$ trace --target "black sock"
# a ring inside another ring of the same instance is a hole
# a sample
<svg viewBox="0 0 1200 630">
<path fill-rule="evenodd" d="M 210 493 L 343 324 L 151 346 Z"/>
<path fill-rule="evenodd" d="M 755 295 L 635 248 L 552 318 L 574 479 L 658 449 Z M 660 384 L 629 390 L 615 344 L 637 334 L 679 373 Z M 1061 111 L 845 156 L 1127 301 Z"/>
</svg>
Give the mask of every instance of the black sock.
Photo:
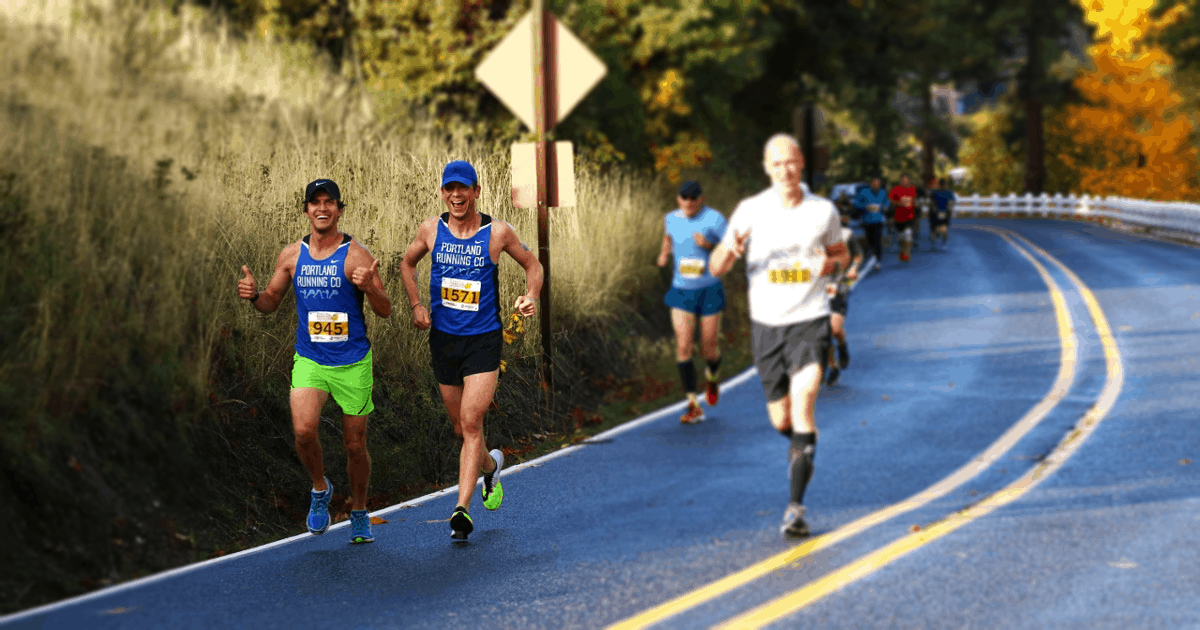
<svg viewBox="0 0 1200 630">
<path fill-rule="evenodd" d="M 813 472 L 813 462 L 815 451 L 816 433 L 794 433 L 791 438 L 791 445 L 789 451 L 789 475 L 791 495 L 791 503 L 802 503 L 805 490 Z"/>
<path fill-rule="evenodd" d="M 791 440 L 793 433 L 791 427 L 786 429 L 777 429 L 780 434 L 787 439 Z"/>
<path fill-rule="evenodd" d="M 687 361 L 676 363 L 682 380 L 685 393 L 691 394 L 697 392 L 696 379 L 696 371 L 693 361 L 689 360 Z"/>
<path fill-rule="evenodd" d="M 714 360 L 706 360 L 709 373 L 714 377 L 717 375 L 721 362 L 722 357 L 718 355 L 718 358 Z"/>
</svg>

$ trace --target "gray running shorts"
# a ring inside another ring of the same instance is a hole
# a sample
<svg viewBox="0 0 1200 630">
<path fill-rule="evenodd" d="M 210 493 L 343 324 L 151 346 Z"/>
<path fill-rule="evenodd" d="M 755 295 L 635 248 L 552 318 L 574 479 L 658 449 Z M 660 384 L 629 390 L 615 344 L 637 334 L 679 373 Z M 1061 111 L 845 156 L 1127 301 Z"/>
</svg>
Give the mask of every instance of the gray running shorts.
<svg viewBox="0 0 1200 630">
<path fill-rule="evenodd" d="M 813 320 L 782 326 L 767 326 L 751 320 L 752 349 L 756 368 L 762 381 L 767 400 L 773 402 L 789 395 L 790 378 L 810 363 L 825 364 L 831 342 L 830 316 L 823 316 Z"/>
</svg>

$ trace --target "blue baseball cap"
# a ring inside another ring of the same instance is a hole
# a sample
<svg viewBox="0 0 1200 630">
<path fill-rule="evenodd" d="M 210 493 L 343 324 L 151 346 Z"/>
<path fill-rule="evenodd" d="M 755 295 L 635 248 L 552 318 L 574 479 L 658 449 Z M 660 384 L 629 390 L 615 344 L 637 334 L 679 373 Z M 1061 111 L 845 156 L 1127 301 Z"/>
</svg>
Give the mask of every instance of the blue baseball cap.
<svg viewBox="0 0 1200 630">
<path fill-rule="evenodd" d="M 689 180 L 682 184 L 679 191 L 679 196 L 696 198 L 702 195 L 701 187 L 699 183 L 693 180 Z"/>
<path fill-rule="evenodd" d="M 324 191 L 335 201 L 341 202 L 340 191 L 336 183 L 328 179 L 317 179 L 307 185 L 305 195 L 305 201 L 310 202 L 314 201 L 315 194 L 319 191 Z"/>
<path fill-rule="evenodd" d="M 462 160 L 457 160 L 449 163 L 444 167 L 441 186 L 444 187 L 451 182 L 458 182 L 468 186 L 475 186 L 478 182 L 478 178 L 475 169 L 469 162 Z"/>
</svg>

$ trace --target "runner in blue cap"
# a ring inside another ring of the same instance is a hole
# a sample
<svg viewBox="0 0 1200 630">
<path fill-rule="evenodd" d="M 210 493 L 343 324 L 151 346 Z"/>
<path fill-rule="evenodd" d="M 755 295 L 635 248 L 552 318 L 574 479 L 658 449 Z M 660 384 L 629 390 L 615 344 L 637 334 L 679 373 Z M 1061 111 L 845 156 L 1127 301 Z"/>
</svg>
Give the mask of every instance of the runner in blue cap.
<svg viewBox="0 0 1200 630">
<path fill-rule="evenodd" d="M 724 236 L 727 221 L 720 212 L 705 205 L 700 183 L 688 180 L 681 185 L 677 198 L 678 208 L 665 216 L 661 251 L 657 263 L 660 267 L 666 266 L 673 251 L 674 255 L 674 273 L 671 287 L 663 299 L 669 308 L 677 343 L 677 365 L 688 402 L 687 409 L 680 419 L 681 423 L 688 424 L 702 421 L 705 416 L 698 402 L 697 376 L 692 357 L 694 332 L 699 318 L 701 347 L 707 363 L 705 393 L 708 406 L 715 406 L 719 399 L 718 373 L 721 357 L 718 344 L 721 313 L 726 302 L 721 281 L 709 272 L 708 263 L 711 251 Z"/>
<path fill-rule="evenodd" d="M 476 206 L 482 190 L 472 164 L 459 160 L 448 163 L 442 173 L 440 195 L 448 212 L 423 221 L 402 259 L 400 271 L 416 328 L 429 331 L 431 362 L 445 408 L 450 416 L 456 434 L 462 438 L 459 467 L 458 503 L 450 519 L 451 538 L 463 542 L 474 529 L 469 510 L 476 481 L 483 472 L 482 499 L 487 510 L 499 509 L 504 496 L 499 474 L 503 466 L 503 451 L 486 449 L 482 420 L 492 401 L 498 380 L 502 345 L 498 265 L 501 254 L 506 253 L 525 270 L 527 291 L 513 302 L 515 311 L 526 317 L 534 315 L 543 277 L 541 264 L 508 223 L 479 212 Z M 417 287 L 416 266 L 425 255 L 432 253 L 429 308 L 422 305 Z"/>
</svg>

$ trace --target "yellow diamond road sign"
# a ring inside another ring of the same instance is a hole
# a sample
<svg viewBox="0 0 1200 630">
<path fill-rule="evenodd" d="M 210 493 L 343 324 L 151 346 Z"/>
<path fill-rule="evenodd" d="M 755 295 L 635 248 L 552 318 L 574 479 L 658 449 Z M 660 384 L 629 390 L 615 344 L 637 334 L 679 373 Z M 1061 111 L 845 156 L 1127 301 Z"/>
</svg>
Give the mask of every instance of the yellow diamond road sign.
<svg viewBox="0 0 1200 630">
<path fill-rule="evenodd" d="M 531 130 L 536 129 L 535 110 L 535 71 L 533 40 L 533 11 L 525 15 L 499 44 L 476 68 L 476 77 L 515 115 Z M 552 125 L 563 119 L 607 72 L 604 63 L 558 20 L 554 20 L 557 42 L 555 79 L 557 87 L 557 120 L 551 121 Z"/>
</svg>

